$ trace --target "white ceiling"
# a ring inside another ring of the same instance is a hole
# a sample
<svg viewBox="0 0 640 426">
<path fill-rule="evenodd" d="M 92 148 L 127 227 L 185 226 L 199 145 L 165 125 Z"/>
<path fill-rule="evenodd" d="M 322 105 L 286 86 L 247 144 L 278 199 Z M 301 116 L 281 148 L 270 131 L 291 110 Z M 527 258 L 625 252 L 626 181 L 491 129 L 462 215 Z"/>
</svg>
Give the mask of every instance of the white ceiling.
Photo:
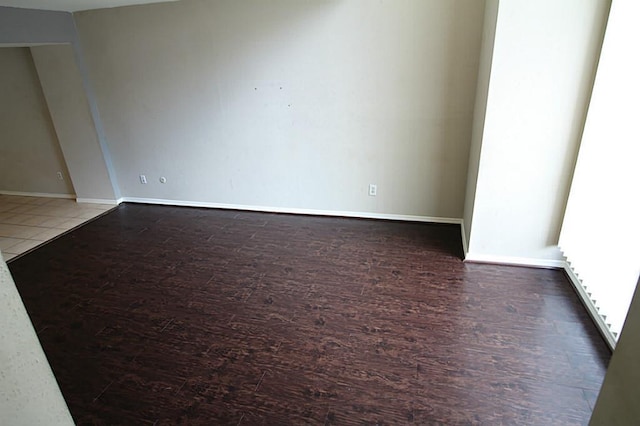
<svg viewBox="0 0 640 426">
<path fill-rule="evenodd" d="M 130 5 L 150 3 L 157 3 L 178 0 L 0 0 L 0 6 L 5 6 L 32 9 L 38 9 L 62 11 L 72 12 L 84 10 L 106 8 Z"/>
</svg>

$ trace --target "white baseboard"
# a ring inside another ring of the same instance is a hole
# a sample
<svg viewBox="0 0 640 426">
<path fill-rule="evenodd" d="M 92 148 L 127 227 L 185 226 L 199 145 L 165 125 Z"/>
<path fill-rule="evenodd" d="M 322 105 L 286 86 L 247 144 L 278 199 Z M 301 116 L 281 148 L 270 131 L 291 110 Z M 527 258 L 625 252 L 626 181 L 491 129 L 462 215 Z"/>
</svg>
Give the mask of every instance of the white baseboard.
<svg viewBox="0 0 640 426">
<path fill-rule="evenodd" d="M 517 257 L 505 256 L 483 255 L 481 254 L 467 253 L 465 259 L 466 262 L 482 263 L 507 265 L 555 269 L 563 269 L 566 262 L 564 260 L 542 259 Z"/>
<path fill-rule="evenodd" d="M 532 267 L 539 268 L 560 269 L 564 270 L 571 284 L 577 293 L 583 304 L 599 330 L 609 347 L 613 351 L 616 345 L 616 338 L 600 315 L 593 302 L 583 287 L 580 280 L 574 272 L 569 263 L 564 260 L 541 259 L 514 257 L 502 256 L 482 255 L 470 253 L 466 253 L 465 262 Z"/>
<path fill-rule="evenodd" d="M 417 222 L 452 224 L 461 224 L 463 219 L 457 218 L 453 218 L 409 215 L 387 214 L 379 213 L 324 210 L 281 207 L 275 207 L 231 204 L 205 202 L 161 199 L 130 197 L 124 197 L 118 201 L 124 202 L 178 206 L 197 207 L 240 210 L 263 212 L 296 214 L 341 217 L 347 217 L 371 219 L 378 219 Z"/>
<path fill-rule="evenodd" d="M 564 269 L 571 283 L 588 312 L 608 345 L 612 351 L 615 349 L 617 341 L 615 337 L 605 322 L 599 314 L 598 310 L 582 285 L 581 281 L 570 266 L 568 262 L 564 262 Z"/>
<path fill-rule="evenodd" d="M 76 202 L 79 203 L 85 203 L 100 204 L 113 205 L 115 206 L 120 204 L 122 202 L 119 200 L 102 199 L 84 198 L 76 198 Z"/>
<path fill-rule="evenodd" d="M 65 199 L 72 199 L 76 198 L 74 194 L 70 194 L 48 193 L 30 192 L 10 191 L 0 190 L 0 194 L 5 195 L 19 196 L 36 197 L 54 198 Z"/>
</svg>

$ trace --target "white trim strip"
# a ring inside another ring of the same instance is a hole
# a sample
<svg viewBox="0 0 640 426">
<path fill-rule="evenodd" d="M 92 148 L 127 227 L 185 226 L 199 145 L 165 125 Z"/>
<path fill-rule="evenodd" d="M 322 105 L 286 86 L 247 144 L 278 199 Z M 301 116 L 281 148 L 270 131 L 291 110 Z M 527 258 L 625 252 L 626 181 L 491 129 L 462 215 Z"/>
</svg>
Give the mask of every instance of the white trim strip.
<svg viewBox="0 0 640 426">
<path fill-rule="evenodd" d="M 113 206 L 119 205 L 121 201 L 119 200 L 102 199 L 82 198 L 76 198 L 76 202 L 79 203 L 89 203 L 96 204 L 115 205 Z"/>
<path fill-rule="evenodd" d="M 567 262 L 563 260 L 538 259 L 501 256 L 483 255 L 467 253 L 465 258 L 465 262 L 476 263 L 482 263 L 531 267 L 542 268 L 563 269 L 582 303 L 609 347 L 613 351 L 616 346 L 616 338 L 600 315 L 593 302 L 582 285 L 580 280 Z"/>
<path fill-rule="evenodd" d="M 612 351 L 615 349 L 617 341 L 615 337 L 599 313 L 593 302 L 582 285 L 581 281 L 570 266 L 568 262 L 564 262 L 564 270 L 571 283 L 589 314 L 593 320 L 604 339 Z"/>
<path fill-rule="evenodd" d="M 486 255 L 473 253 L 467 253 L 465 259 L 468 263 L 469 262 L 495 264 L 541 268 L 560 269 L 564 268 L 565 261 L 561 260 L 529 258 L 505 256 Z"/>
<path fill-rule="evenodd" d="M 339 211 L 295 208 L 243 205 L 205 202 L 161 199 L 130 197 L 124 197 L 117 201 L 123 202 L 166 205 L 226 209 L 278 213 L 346 217 L 390 220 L 433 223 L 454 224 L 462 224 L 462 218 L 450 218 L 410 215 L 386 214 L 382 213 Z"/>
<path fill-rule="evenodd" d="M 17 196 L 38 197 L 53 198 L 68 199 L 72 199 L 76 198 L 74 194 L 70 194 L 48 193 L 30 192 L 8 191 L 0 190 L 0 194 L 4 195 Z"/>
</svg>

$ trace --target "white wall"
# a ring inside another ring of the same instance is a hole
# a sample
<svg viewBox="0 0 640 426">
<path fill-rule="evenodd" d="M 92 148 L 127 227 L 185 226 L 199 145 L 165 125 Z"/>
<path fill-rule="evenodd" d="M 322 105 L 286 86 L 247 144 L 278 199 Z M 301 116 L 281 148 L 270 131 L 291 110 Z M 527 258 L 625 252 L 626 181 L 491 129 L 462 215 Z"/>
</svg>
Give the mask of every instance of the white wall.
<svg viewBox="0 0 640 426">
<path fill-rule="evenodd" d="M 37 337 L 5 262 L 0 253 L 0 343 L 0 404 L 0 424 L 10 426 L 51 426 L 74 425 L 73 421 Z"/>
<path fill-rule="evenodd" d="M 31 56 L 27 48 L 0 48 L 0 136 L 0 191 L 10 191 L 34 193 L 73 194 L 66 166 L 46 104 Z M 63 181 L 57 179 L 57 172 L 63 173 Z"/>
<path fill-rule="evenodd" d="M 473 211 L 479 166 L 479 161 L 482 143 L 489 85 L 491 74 L 491 69 L 499 0 L 486 0 L 479 68 L 477 82 L 470 152 L 469 156 L 463 220 L 465 232 L 463 236 L 465 248 L 468 247 L 472 225 Z"/>
<path fill-rule="evenodd" d="M 510 0 L 501 2 L 499 7 L 487 104 L 469 246 L 469 259 L 559 266 L 561 256 L 556 246 L 591 88 L 609 2 L 605 0 Z"/>
<path fill-rule="evenodd" d="M 640 207 L 640 199 L 637 195 L 640 181 L 640 142 L 637 137 L 637 122 L 640 117 L 640 58 L 634 52 L 640 39 L 640 2 L 633 0 L 615 0 L 612 5 L 594 87 L 560 239 L 560 245 L 575 271 L 596 302 L 600 314 L 604 316 L 613 333 L 620 331 L 640 273 Z"/>
<path fill-rule="evenodd" d="M 236 2 L 191 0 L 180 2 L 76 13 L 76 19 L 122 196 L 231 204 L 462 218 L 484 7 L 483 0 L 409 0 L 378 2 L 363 0 L 326 2 L 289 0 Z M 368 183 L 378 184 L 378 197 L 367 196 Z M 138 175 L 146 174 L 150 183 L 141 186 Z M 167 184 L 158 183 L 159 176 L 167 176 Z"/>
<path fill-rule="evenodd" d="M 79 70 L 75 63 L 72 45 L 48 45 L 30 48 L 42 87 L 67 164 L 78 199 L 107 200 L 115 201 L 116 198 L 99 142 Z"/>
</svg>

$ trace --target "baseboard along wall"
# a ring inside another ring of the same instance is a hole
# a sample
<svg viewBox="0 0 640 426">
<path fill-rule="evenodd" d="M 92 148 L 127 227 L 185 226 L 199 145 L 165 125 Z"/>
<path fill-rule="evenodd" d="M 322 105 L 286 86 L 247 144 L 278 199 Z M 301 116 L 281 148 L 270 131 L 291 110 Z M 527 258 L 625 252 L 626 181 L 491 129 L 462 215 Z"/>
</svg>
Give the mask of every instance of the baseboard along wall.
<svg viewBox="0 0 640 426">
<path fill-rule="evenodd" d="M 324 216 L 390 220 L 416 222 L 451 224 L 462 224 L 462 218 L 433 217 L 429 216 L 391 214 L 364 212 L 341 211 L 279 207 L 259 206 L 204 202 L 160 199 L 129 197 L 124 197 L 117 201 L 122 202 L 148 204 L 169 205 L 174 206 L 197 207 L 238 210 L 262 212 L 295 214 Z"/>
<path fill-rule="evenodd" d="M 478 263 L 496 264 L 501 265 L 531 267 L 549 269 L 563 269 L 565 264 L 565 260 L 541 259 L 520 257 L 488 255 L 473 253 L 466 253 L 465 261 L 469 262 Z"/>
<path fill-rule="evenodd" d="M 118 200 L 104 199 L 82 198 L 76 198 L 76 202 L 79 203 L 85 203 L 100 204 L 111 205 L 115 206 L 119 205 L 122 201 Z"/>
<path fill-rule="evenodd" d="M 39 197 L 51 198 L 68 199 L 74 199 L 77 197 L 73 194 L 46 193 L 35 192 L 31 192 L 11 191 L 0 190 L 0 194 L 5 195 L 16 196 Z"/>
<path fill-rule="evenodd" d="M 598 309 L 589 295 L 584 288 L 581 281 L 568 262 L 564 262 L 564 266 L 563 268 L 567 277 L 578 295 L 585 308 L 596 325 L 597 328 L 612 351 L 615 349 L 617 341 L 616 338 L 605 321 L 600 315 Z"/>
</svg>

